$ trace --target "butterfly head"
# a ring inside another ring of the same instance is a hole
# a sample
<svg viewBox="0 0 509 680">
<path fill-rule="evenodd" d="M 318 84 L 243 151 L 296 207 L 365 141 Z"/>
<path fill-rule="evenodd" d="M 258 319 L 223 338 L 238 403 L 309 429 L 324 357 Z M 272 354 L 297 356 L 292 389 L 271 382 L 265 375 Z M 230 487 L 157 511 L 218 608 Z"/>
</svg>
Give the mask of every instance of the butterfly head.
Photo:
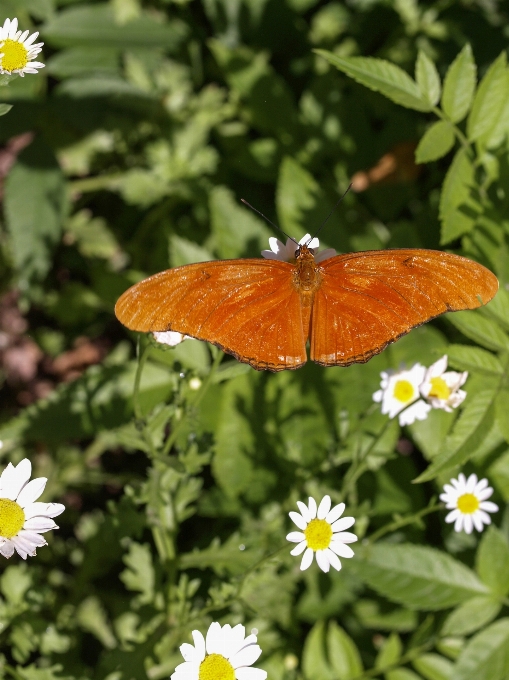
<svg viewBox="0 0 509 680">
<path fill-rule="evenodd" d="M 311 257 L 317 263 L 336 255 L 336 251 L 328 248 L 318 253 L 319 243 L 319 238 L 311 238 L 310 234 L 306 234 L 298 243 L 295 240 L 288 238 L 285 244 L 275 237 L 269 238 L 270 250 L 265 250 L 261 253 L 264 258 L 289 262 L 294 263 L 303 258 L 304 253 Z"/>
</svg>

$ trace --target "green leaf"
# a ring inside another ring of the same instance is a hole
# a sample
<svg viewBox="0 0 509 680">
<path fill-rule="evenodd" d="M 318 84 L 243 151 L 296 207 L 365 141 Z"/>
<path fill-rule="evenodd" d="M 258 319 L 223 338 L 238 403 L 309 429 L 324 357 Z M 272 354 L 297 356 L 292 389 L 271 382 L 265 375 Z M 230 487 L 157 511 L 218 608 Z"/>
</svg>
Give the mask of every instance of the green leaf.
<svg viewBox="0 0 509 680">
<path fill-rule="evenodd" d="M 102 644 L 107 649 L 113 649 L 117 644 L 115 637 L 108 622 L 107 615 L 99 598 L 92 595 L 82 600 L 76 614 L 76 621 L 82 629 L 93 634 Z"/>
<path fill-rule="evenodd" d="M 476 571 L 483 582 L 490 588 L 494 595 L 501 597 L 506 596 L 509 592 L 509 545 L 505 536 L 499 529 L 492 525 L 484 533 L 479 546 L 476 556 Z"/>
<path fill-rule="evenodd" d="M 207 548 L 200 550 L 196 548 L 191 552 L 180 555 L 179 560 L 179 566 L 183 569 L 203 569 L 212 568 L 218 575 L 231 574 L 239 574 L 247 570 L 248 567 L 256 561 L 256 557 L 247 550 L 242 551 L 238 548 L 241 542 L 237 534 L 232 534 L 228 540 L 222 544 L 219 538 L 215 537 Z"/>
<path fill-rule="evenodd" d="M 2 116 L 6 114 L 12 109 L 12 105 L 4 103 L 1 103 L 0 106 L 0 116 Z"/>
<path fill-rule="evenodd" d="M 441 88 L 440 77 L 433 61 L 429 58 L 425 52 L 419 49 L 415 70 L 415 80 L 422 94 L 428 101 L 431 106 L 436 106 L 440 98 Z"/>
<path fill-rule="evenodd" d="M 461 653 L 457 662 L 454 672 L 454 680 L 506 680 L 509 674 L 509 618 L 504 618 L 497 621 L 471 639 Z"/>
<path fill-rule="evenodd" d="M 171 234 L 169 244 L 170 266 L 175 267 L 197 262 L 201 262 L 210 261 L 214 259 L 210 252 L 205 248 L 192 241 L 182 238 L 175 234 Z"/>
<path fill-rule="evenodd" d="M 356 562 L 359 574 L 372 588 L 392 601 L 403 604 L 411 609 L 421 609 L 427 611 L 445 609 L 468 599 L 475 595 L 485 594 L 487 589 L 470 569 L 443 552 L 427 547 L 407 544 L 400 545 L 382 543 L 376 544 L 356 553 Z"/>
<path fill-rule="evenodd" d="M 120 578 L 128 590 L 135 591 L 140 593 L 137 602 L 141 605 L 151 603 L 154 597 L 155 579 L 155 573 L 149 544 L 140 544 L 133 541 L 130 545 L 128 554 L 124 556 L 123 560 L 127 568 L 120 573 Z"/>
<path fill-rule="evenodd" d="M 385 674 L 385 680 L 422 680 L 420 676 L 419 676 L 411 670 L 407 668 L 397 668 L 397 669 L 389 671 Z"/>
<path fill-rule="evenodd" d="M 496 416 L 496 420 L 502 435 L 507 443 L 509 443 L 509 420 L 507 416 L 507 406 L 509 398 L 509 391 L 505 389 L 502 389 L 497 397 L 495 406 Z M 497 463 L 495 460 L 495 466 Z"/>
<path fill-rule="evenodd" d="M 445 77 L 441 104 L 444 111 L 451 121 L 455 123 L 460 121 L 465 117 L 469 110 L 472 102 L 476 84 L 476 66 L 473 57 L 471 46 L 466 44 L 449 68 Z"/>
<path fill-rule="evenodd" d="M 479 392 L 468 397 L 466 404 L 452 431 L 445 440 L 438 454 L 426 471 L 413 481 L 418 484 L 433 479 L 440 473 L 445 472 L 458 465 L 462 465 L 473 456 L 477 449 L 482 445 L 484 440 L 494 423 L 494 402 L 497 391 L 493 388 Z"/>
<path fill-rule="evenodd" d="M 339 680 L 350 680 L 363 674 L 363 666 L 360 654 L 354 642 L 340 626 L 334 621 L 330 621 L 327 637 L 327 647 L 329 660 L 336 677 Z"/>
<path fill-rule="evenodd" d="M 107 3 L 71 8 L 55 13 L 51 19 L 40 28 L 43 39 L 57 47 L 67 47 L 88 46 L 128 48 L 162 48 L 169 51 L 175 51 L 186 37 L 188 30 L 187 26 L 177 18 L 166 24 L 156 20 L 147 13 L 124 24 L 116 23 L 113 8 Z"/>
<path fill-rule="evenodd" d="M 418 86 L 407 73 L 397 66 L 385 60 L 368 57 L 354 57 L 342 58 L 330 52 L 318 49 L 314 51 L 325 58 L 334 66 L 361 84 L 375 91 L 379 92 L 396 103 L 411 109 L 422 111 L 430 111 L 432 107 L 427 98 L 421 92 Z"/>
<path fill-rule="evenodd" d="M 497 122 L 505 102 L 507 92 L 506 55 L 504 50 L 490 67 L 479 85 L 467 122 L 467 135 L 471 142 L 489 134 Z"/>
<path fill-rule="evenodd" d="M 302 655 L 302 670 L 306 680 L 332 680 L 336 677 L 335 673 L 326 662 L 325 645 L 325 622 L 319 621 L 312 629 L 305 640 Z"/>
<path fill-rule="evenodd" d="M 455 609 L 447 618 L 443 625 L 441 633 L 445 636 L 463 636 L 468 635 L 482 628 L 493 620 L 498 614 L 502 605 L 489 596 L 480 596 L 472 598 Z"/>
<path fill-rule="evenodd" d="M 277 213 L 281 228 L 296 239 L 299 233 L 306 229 L 306 211 L 315 207 L 320 190 L 319 186 L 310 173 L 292 158 L 287 156 L 283 160 L 281 164 L 277 187 L 276 198 Z"/>
<path fill-rule="evenodd" d="M 461 235 L 470 232 L 474 226 L 480 209 L 471 197 L 471 187 L 475 186 L 474 177 L 474 169 L 469 157 L 468 152 L 465 148 L 461 148 L 456 154 L 447 173 L 443 184 L 440 198 L 439 213 L 442 224 L 441 235 L 441 244 L 447 243 Z"/>
<path fill-rule="evenodd" d="M 496 356 L 485 350 L 477 347 L 455 344 L 450 344 L 447 349 L 448 363 L 457 370 L 464 371 L 477 371 L 484 374 L 501 376 L 504 372 L 503 366 Z"/>
<path fill-rule="evenodd" d="M 453 663 L 448 659 L 437 654 L 429 653 L 418 657 L 412 662 L 415 669 L 427 680 L 453 680 Z"/>
<path fill-rule="evenodd" d="M 375 668 L 382 669 L 388 666 L 396 665 L 401 657 L 403 651 L 403 647 L 400 636 L 395 633 L 392 633 L 385 641 L 377 655 L 375 662 Z"/>
<path fill-rule="evenodd" d="M 504 287 L 500 287 L 496 295 L 486 306 L 482 308 L 481 313 L 486 316 L 493 318 L 504 328 L 509 331 L 509 293 Z"/>
<path fill-rule="evenodd" d="M 453 128 L 450 123 L 443 121 L 437 121 L 428 128 L 420 141 L 415 153 L 417 163 L 424 163 L 433 161 L 446 155 L 452 148 L 455 140 Z"/>
<path fill-rule="evenodd" d="M 476 311 L 467 310 L 455 313 L 447 317 L 448 321 L 467 337 L 490 350 L 499 351 L 509 351 L 509 336 L 502 330 L 497 322 L 485 317 Z"/>
<path fill-rule="evenodd" d="M 6 178 L 4 199 L 6 223 L 9 233 L 14 262 L 20 278 L 24 282 L 43 279 L 51 267 L 53 251 L 60 239 L 63 221 L 67 208 L 67 199 L 65 179 L 52 151 L 39 137 L 19 155 L 17 161 Z"/>
</svg>

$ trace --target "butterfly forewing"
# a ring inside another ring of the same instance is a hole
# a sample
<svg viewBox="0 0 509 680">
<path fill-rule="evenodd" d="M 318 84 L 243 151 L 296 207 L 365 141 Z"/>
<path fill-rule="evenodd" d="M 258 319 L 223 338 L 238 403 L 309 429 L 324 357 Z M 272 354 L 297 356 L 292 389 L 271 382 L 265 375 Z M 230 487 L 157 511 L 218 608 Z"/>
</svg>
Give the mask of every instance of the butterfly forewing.
<svg viewBox="0 0 509 680">
<path fill-rule="evenodd" d="M 495 276 L 481 265 L 462 257 L 436 251 L 403 249 L 399 250 L 372 251 L 340 255 L 326 260 L 319 265 L 322 277 L 321 287 L 315 292 L 311 328 L 311 359 L 322 365 L 348 365 L 355 362 L 364 362 L 381 351 L 387 345 L 412 329 L 444 312 L 476 308 L 492 299 L 499 286 Z"/>
<path fill-rule="evenodd" d="M 288 263 L 275 260 L 241 259 L 192 264 L 161 272 L 133 286 L 120 297 L 115 308 L 116 317 L 129 329 L 143 332 L 172 330 L 215 344 L 233 355 L 239 360 L 250 364 L 257 369 L 282 370 L 286 368 L 297 368 L 306 362 L 305 335 L 303 331 L 300 298 L 292 283 L 292 278 L 295 267 Z"/>
</svg>

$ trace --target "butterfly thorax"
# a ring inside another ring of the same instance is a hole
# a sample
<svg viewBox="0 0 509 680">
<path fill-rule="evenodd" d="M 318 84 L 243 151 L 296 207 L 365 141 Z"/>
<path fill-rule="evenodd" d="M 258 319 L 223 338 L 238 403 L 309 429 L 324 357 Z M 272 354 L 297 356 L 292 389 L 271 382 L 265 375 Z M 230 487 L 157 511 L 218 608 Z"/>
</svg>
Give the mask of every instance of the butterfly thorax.
<svg viewBox="0 0 509 680">
<path fill-rule="evenodd" d="M 294 277 L 294 285 L 304 299 L 309 299 L 310 304 L 314 293 L 319 288 L 322 278 L 318 267 L 315 261 L 313 251 L 303 244 L 298 250 L 296 254 L 296 259 Z"/>
</svg>

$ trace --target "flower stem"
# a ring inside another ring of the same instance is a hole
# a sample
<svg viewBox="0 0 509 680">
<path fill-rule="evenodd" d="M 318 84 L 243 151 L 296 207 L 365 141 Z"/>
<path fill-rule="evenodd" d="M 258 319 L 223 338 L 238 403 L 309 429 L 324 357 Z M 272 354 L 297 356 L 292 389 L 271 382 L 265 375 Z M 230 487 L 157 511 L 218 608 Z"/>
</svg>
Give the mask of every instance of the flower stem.
<svg viewBox="0 0 509 680">
<path fill-rule="evenodd" d="M 371 544 L 375 542 L 385 535 L 393 532 L 403 527 L 418 521 L 423 517 L 436 511 L 444 508 L 444 503 L 439 503 L 435 504 L 433 498 L 432 498 L 429 506 L 409 516 L 400 518 L 374 532 L 372 535 L 365 539 L 364 544 Z"/>
</svg>

